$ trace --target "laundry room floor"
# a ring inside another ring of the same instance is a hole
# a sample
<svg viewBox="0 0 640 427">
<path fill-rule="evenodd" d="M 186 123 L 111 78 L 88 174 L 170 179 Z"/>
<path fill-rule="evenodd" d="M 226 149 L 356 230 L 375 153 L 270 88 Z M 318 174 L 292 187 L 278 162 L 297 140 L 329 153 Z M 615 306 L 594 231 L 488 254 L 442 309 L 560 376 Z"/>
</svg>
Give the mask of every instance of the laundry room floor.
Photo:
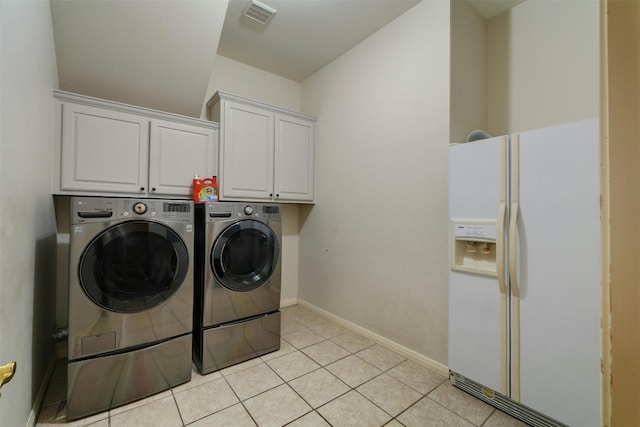
<svg viewBox="0 0 640 427">
<path fill-rule="evenodd" d="M 265 426 L 370 426 L 522 427 L 527 425 L 451 386 L 447 378 L 331 321 L 300 305 L 282 309 L 282 343 L 279 351 L 203 376 L 194 369 L 191 381 L 148 398 L 105 412 L 67 423 L 63 413 L 66 394 L 66 361 L 59 360 L 50 382 L 36 426 L 150 427 L 215 426 L 230 427 Z"/>
</svg>

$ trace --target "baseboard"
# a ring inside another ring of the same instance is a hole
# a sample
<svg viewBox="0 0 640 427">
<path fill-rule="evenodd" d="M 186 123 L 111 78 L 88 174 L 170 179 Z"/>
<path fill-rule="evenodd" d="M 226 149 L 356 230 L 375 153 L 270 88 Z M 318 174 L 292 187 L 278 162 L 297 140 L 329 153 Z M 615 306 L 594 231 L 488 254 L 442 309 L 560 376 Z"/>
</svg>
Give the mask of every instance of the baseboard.
<svg viewBox="0 0 640 427">
<path fill-rule="evenodd" d="M 48 367 L 40 386 L 35 400 L 32 407 L 29 417 L 27 421 L 26 427 L 34 427 L 36 424 L 38 415 L 41 409 L 45 396 L 46 392 L 54 371 L 56 363 L 56 359 L 55 354 L 51 360 Z"/>
<path fill-rule="evenodd" d="M 282 308 L 295 305 L 298 303 L 298 299 L 296 298 L 290 298 L 292 299 L 281 300 L 280 305 L 281 309 Z"/>
<path fill-rule="evenodd" d="M 314 312 L 332 321 L 365 337 L 378 344 L 404 356 L 408 359 L 413 361 L 446 377 L 450 374 L 447 366 L 439 362 L 433 360 L 419 353 L 382 336 L 344 319 L 311 304 L 301 299 L 297 299 L 297 304 Z"/>
</svg>

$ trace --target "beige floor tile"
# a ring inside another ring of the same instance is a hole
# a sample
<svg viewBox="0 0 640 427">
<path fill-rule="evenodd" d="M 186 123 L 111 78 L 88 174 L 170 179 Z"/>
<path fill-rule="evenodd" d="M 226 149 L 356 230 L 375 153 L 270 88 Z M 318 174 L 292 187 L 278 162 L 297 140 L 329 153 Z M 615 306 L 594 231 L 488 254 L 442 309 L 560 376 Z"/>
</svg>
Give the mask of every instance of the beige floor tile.
<svg viewBox="0 0 640 427">
<path fill-rule="evenodd" d="M 472 424 L 450 411 L 430 399 L 426 396 L 396 418 L 407 427 L 443 426 L 441 427 L 474 427 Z"/>
<path fill-rule="evenodd" d="M 175 394 L 174 396 L 185 424 L 195 421 L 216 412 L 231 406 L 239 402 L 236 396 L 224 378 L 220 378 L 200 385 Z"/>
<path fill-rule="evenodd" d="M 489 427 L 526 427 L 524 423 L 451 386 L 445 377 L 333 322 L 314 311 L 298 306 L 283 308 L 281 346 L 279 350 L 203 376 L 193 367 L 191 381 L 148 398 L 86 418 L 65 423 L 66 359 L 57 361 L 36 426 L 41 427 L 114 427 L 147 425 L 177 427 L 189 426 L 256 427 L 289 425 L 293 427 L 366 426 L 384 425 L 390 427 L 421 426 L 469 427 L 473 424 Z M 239 398 L 246 399 L 240 405 Z"/>
<path fill-rule="evenodd" d="M 303 324 L 308 325 L 324 319 L 322 316 L 306 308 L 298 306 L 289 311 L 287 314 L 290 318 Z"/>
<path fill-rule="evenodd" d="M 329 339 L 347 332 L 349 330 L 333 322 L 323 319 L 319 320 L 314 322 L 307 325 L 307 327 L 316 333 L 327 339 Z"/>
<path fill-rule="evenodd" d="M 355 353 L 364 349 L 374 344 L 373 342 L 368 339 L 353 332 L 350 331 L 332 338 L 330 340 L 344 348 L 352 353 Z"/>
<path fill-rule="evenodd" d="M 296 331 L 286 334 L 282 334 L 282 337 L 295 347 L 298 349 L 301 349 L 322 341 L 325 339 L 325 338 L 305 327 L 305 329 Z"/>
<path fill-rule="evenodd" d="M 318 411 L 332 426 L 337 427 L 345 426 L 372 427 L 383 426 L 392 418 L 386 413 L 355 391 L 352 391 L 344 395 L 319 408 Z"/>
<path fill-rule="evenodd" d="M 378 375 L 382 372 L 374 366 L 354 355 L 350 356 L 326 366 L 326 369 L 335 375 L 340 379 L 352 387 L 356 387 Z"/>
<path fill-rule="evenodd" d="M 160 393 L 150 396 L 146 398 L 135 401 L 125 405 L 113 408 L 109 411 L 109 415 L 112 416 L 128 411 L 138 407 L 146 405 L 157 400 L 164 399 L 171 396 L 171 390 L 167 390 Z"/>
<path fill-rule="evenodd" d="M 185 390 L 222 377 L 221 373 L 218 371 L 202 375 L 194 364 L 192 367 L 192 375 L 190 381 L 175 387 L 171 390 L 175 393 L 180 392 Z"/>
<path fill-rule="evenodd" d="M 243 404 L 260 427 L 280 427 L 294 420 L 311 411 L 312 408 L 292 389 L 288 385 L 284 384 L 273 389 L 244 401 Z"/>
<path fill-rule="evenodd" d="M 356 390 L 391 415 L 396 416 L 421 398 L 422 395 L 408 386 L 388 375 L 382 374 L 357 388 Z"/>
<path fill-rule="evenodd" d="M 338 360 L 346 357 L 350 355 L 348 351 L 329 340 L 326 340 L 305 348 L 302 351 L 323 367 Z"/>
<path fill-rule="evenodd" d="M 58 419 L 55 418 L 59 415 L 60 409 L 60 404 L 50 404 L 52 405 L 43 406 L 40 411 L 38 417 L 36 426 L 40 427 L 41 426 L 47 426 L 57 422 L 59 422 L 64 418 Z"/>
<path fill-rule="evenodd" d="M 316 408 L 345 393 L 351 389 L 340 380 L 325 369 L 318 369 L 288 383 L 304 400 L 314 408 Z"/>
<path fill-rule="evenodd" d="M 227 381 L 240 400 L 244 400 L 251 397 L 282 384 L 283 380 L 268 366 L 264 363 L 254 366 L 225 377 Z"/>
<path fill-rule="evenodd" d="M 377 344 L 375 344 L 355 354 L 383 371 L 386 371 L 398 365 L 406 360 L 406 358 L 384 347 Z"/>
<path fill-rule="evenodd" d="M 219 371 L 222 376 L 228 376 L 232 374 L 240 371 L 263 363 L 260 358 L 255 358 L 247 361 L 230 366 Z"/>
<path fill-rule="evenodd" d="M 527 424 L 499 410 L 495 410 L 482 427 L 527 427 Z"/>
<path fill-rule="evenodd" d="M 59 426 L 70 427 L 110 427 L 109 418 L 105 418 L 98 421 L 87 423 L 89 424 L 79 424 L 72 422 L 73 423 L 63 424 L 50 424 L 50 426 L 61 427 Z"/>
<path fill-rule="evenodd" d="M 66 410 L 64 406 L 60 407 L 59 405 L 51 405 L 42 409 L 39 415 L 36 427 L 72 427 L 99 426 L 101 427 L 109 425 L 109 413 L 108 411 L 69 422 L 66 421 Z M 55 418 L 57 414 L 59 417 Z"/>
<path fill-rule="evenodd" d="M 309 413 L 287 425 L 287 427 L 332 427 L 316 412 L 314 411 Z"/>
<path fill-rule="evenodd" d="M 476 425 L 481 425 L 490 416 L 495 408 L 463 391 L 452 386 L 449 381 L 445 381 L 427 396 L 431 399 Z"/>
<path fill-rule="evenodd" d="M 434 389 L 439 385 L 444 382 L 447 378 L 435 372 L 412 361 L 407 360 L 399 365 L 387 371 L 389 375 L 408 385 L 417 391 L 423 394 L 426 394 Z"/>
<path fill-rule="evenodd" d="M 172 395 L 135 408 L 110 417 L 110 427 L 178 427 L 182 426 L 182 421 L 174 400 Z"/>
<path fill-rule="evenodd" d="M 310 358 L 300 351 L 297 351 L 269 361 L 266 363 L 281 377 L 286 381 L 292 380 L 319 368 L 321 367 Z"/>
<path fill-rule="evenodd" d="M 249 414 L 241 404 L 237 404 L 190 424 L 189 427 L 255 427 L 256 425 Z"/>
<path fill-rule="evenodd" d="M 280 349 L 276 351 L 263 355 L 260 357 L 262 361 L 267 361 L 284 355 L 298 350 L 290 344 L 290 343 L 283 339 L 280 339 Z"/>
<path fill-rule="evenodd" d="M 300 331 L 311 331 L 306 326 L 299 322 L 295 320 L 290 320 L 286 321 L 282 320 L 281 323 L 281 335 L 285 335 Z"/>
</svg>

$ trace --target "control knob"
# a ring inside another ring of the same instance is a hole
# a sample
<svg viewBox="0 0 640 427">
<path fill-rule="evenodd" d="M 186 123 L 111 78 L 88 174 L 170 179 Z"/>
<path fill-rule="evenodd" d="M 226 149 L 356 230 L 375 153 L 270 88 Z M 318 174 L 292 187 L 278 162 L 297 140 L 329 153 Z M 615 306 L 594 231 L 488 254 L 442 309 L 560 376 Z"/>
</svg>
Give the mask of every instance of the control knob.
<svg viewBox="0 0 640 427">
<path fill-rule="evenodd" d="M 147 209 L 147 207 L 144 203 L 140 202 L 137 202 L 133 207 L 134 212 L 138 214 L 142 214 L 146 213 Z"/>
<path fill-rule="evenodd" d="M 254 210 L 252 206 L 248 205 L 244 207 L 244 213 L 249 216 L 253 214 Z"/>
</svg>

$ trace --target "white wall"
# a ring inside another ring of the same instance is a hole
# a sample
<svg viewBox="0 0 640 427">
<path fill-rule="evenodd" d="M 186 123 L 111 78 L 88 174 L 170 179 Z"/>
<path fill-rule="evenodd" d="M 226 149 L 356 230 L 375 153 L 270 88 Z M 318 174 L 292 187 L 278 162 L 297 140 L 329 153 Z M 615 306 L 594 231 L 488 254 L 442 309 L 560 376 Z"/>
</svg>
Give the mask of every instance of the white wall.
<svg viewBox="0 0 640 427">
<path fill-rule="evenodd" d="M 318 117 L 316 160 L 317 205 L 300 207 L 300 298 L 316 306 L 441 363 L 447 363 L 447 233 L 447 173 L 449 133 L 449 39 L 450 4 L 444 1 L 423 1 L 302 83 L 302 110 Z"/>
<path fill-rule="evenodd" d="M 300 84 L 291 80 L 266 72 L 219 55 L 217 54 L 205 99 L 205 104 L 218 90 L 231 93 L 283 108 L 295 111 L 300 111 Z M 294 304 L 298 296 L 298 205 L 292 204 L 283 204 L 282 215 L 282 282 L 281 301 L 286 305 Z M 200 117 L 206 118 L 206 104 Z"/>
<path fill-rule="evenodd" d="M 50 336 L 55 325 L 55 224 L 52 198 L 50 192 L 51 162 L 51 137 L 53 130 L 52 90 L 58 86 L 49 3 L 44 1 L 1 1 L 0 6 L 0 364 L 17 360 L 17 371 L 12 381 L 3 387 L 0 402 L 0 424 L 4 426 L 22 426 L 35 424 L 35 414 L 32 410 L 43 389 L 42 382 L 54 356 L 53 345 Z"/>
<path fill-rule="evenodd" d="M 599 4 L 597 0 L 563 1 L 529 0 L 488 22 L 488 130 L 493 136 L 543 127 L 597 116 L 599 112 Z"/>
<path fill-rule="evenodd" d="M 487 22 L 466 0 L 452 0 L 451 5 L 451 86 L 450 90 L 451 104 L 451 142 L 464 142 L 471 131 L 479 129 L 487 130 Z"/>
<path fill-rule="evenodd" d="M 227 92 L 294 111 L 300 111 L 300 84 L 296 82 L 239 62 L 220 55 L 216 55 L 210 80 L 205 98 L 205 104 L 201 117 L 206 119 L 206 103 L 218 90 Z"/>
</svg>

